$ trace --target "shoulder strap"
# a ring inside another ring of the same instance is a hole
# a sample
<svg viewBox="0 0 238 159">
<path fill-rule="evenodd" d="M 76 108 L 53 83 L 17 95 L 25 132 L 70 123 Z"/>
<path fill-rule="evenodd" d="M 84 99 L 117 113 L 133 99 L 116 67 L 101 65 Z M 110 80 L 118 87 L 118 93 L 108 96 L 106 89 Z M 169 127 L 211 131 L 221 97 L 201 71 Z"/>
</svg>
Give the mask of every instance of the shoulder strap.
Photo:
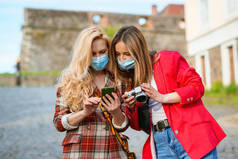
<svg viewBox="0 0 238 159">
<path fill-rule="evenodd" d="M 150 124 L 151 126 L 150 120 L 150 116 L 148 104 L 149 104 L 149 97 L 144 105 L 143 103 L 143 106 L 139 107 L 138 108 L 137 112 L 138 114 L 138 118 L 139 126 L 145 133 L 149 134 L 151 129 Z"/>
<path fill-rule="evenodd" d="M 122 146 L 123 150 L 126 151 L 128 158 L 129 159 L 136 159 L 136 156 L 134 152 L 130 152 L 129 149 L 128 142 L 125 138 L 124 141 L 122 138 L 115 128 L 113 127 L 112 122 L 110 118 L 110 117 L 109 113 L 105 110 L 104 106 L 100 103 L 99 105 L 105 118 L 106 118 L 111 128 L 113 135 L 115 135 L 119 142 Z"/>
</svg>

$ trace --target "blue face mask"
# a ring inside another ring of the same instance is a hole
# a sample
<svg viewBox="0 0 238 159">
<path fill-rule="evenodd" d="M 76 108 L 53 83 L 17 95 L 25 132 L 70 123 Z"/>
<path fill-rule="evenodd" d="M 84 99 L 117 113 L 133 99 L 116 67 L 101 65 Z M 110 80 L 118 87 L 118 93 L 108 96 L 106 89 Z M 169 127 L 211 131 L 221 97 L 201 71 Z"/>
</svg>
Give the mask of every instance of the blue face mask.
<svg viewBox="0 0 238 159">
<path fill-rule="evenodd" d="M 93 57 L 92 60 L 92 65 L 91 65 L 93 69 L 99 71 L 99 70 L 103 70 L 106 66 L 109 60 L 108 55 L 109 54 L 104 54 L 106 55 L 103 55 L 99 57 Z"/>
<path fill-rule="evenodd" d="M 121 68 L 122 68 L 126 70 L 133 69 L 135 67 L 135 63 L 133 58 L 128 59 L 123 61 L 124 62 L 120 62 L 120 61 L 117 57 L 117 62 Z"/>
</svg>

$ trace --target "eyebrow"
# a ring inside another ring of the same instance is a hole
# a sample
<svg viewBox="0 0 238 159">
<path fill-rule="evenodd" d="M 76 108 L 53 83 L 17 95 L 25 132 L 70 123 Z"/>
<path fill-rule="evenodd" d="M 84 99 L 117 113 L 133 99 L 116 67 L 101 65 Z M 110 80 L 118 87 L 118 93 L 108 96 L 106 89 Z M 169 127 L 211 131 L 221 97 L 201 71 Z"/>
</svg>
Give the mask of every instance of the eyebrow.
<svg viewBox="0 0 238 159">
<path fill-rule="evenodd" d="M 105 49 L 103 49 L 99 51 L 100 53 L 106 51 L 107 51 L 106 47 Z"/>
</svg>

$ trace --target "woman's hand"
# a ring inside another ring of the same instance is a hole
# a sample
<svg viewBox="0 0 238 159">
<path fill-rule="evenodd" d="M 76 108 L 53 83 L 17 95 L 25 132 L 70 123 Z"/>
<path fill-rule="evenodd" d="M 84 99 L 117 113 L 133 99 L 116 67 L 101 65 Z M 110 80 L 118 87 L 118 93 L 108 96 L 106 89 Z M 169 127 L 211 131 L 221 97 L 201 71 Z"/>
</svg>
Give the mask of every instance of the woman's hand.
<svg viewBox="0 0 238 159">
<path fill-rule="evenodd" d="M 92 97 L 88 98 L 86 102 L 85 102 L 83 106 L 83 110 L 76 112 L 72 113 L 68 118 L 68 123 L 73 126 L 77 126 L 83 119 L 84 121 L 84 118 L 88 116 L 96 110 L 100 101 L 100 98 L 95 97 Z"/>
<path fill-rule="evenodd" d="M 119 98 L 116 93 L 112 93 L 113 99 L 110 95 L 106 94 L 106 96 L 104 96 L 102 101 L 101 102 L 102 104 L 111 115 L 113 116 L 115 124 L 119 126 L 121 126 L 124 121 L 125 121 L 125 117 L 122 112 L 120 107 L 121 105 L 120 99 Z"/>
<path fill-rule="evenodd" d="M 133 96 L 129 96 L 126 94 L 125 93 L 122 97 L 124 101 L 125 106 L 132 110 L 133 109 L 134 109 L 136 101 L 136 98 Z"/>
<path fill-rule="evenodd" d="M 113 92 L 112 94 L 113 98 L 109 95 L 107 93 L 103 98 L 103 100 L 101 100 L 102 105 L 105 107 L 108 112 L 114 116 L 121 112 L 120 105 L 121 107 L 121 103 L 119 98 L 116 93 Z"/>
<path fill-rule="evenodd" d="M 82 110 L 85 115 L 87 116 L 94 112 L 95 112 L 95 111 L 97 108 L 101 100 L 100 98 L 96 97 L 92 97 L 88 98 L 88 99 L 84 104 L 83 110 Z"/>
<path fill-rule="evenodd" d="M 164 96 L 157 91 L 156 89 L 151 86 L 151 84 L 147 83 L 143 83 L 141 86 L 143 91 L 144 91 L 146 95 L 155 101 L 157 101 L 159 103 L 164 103 Z"/>
<path fill-rule="evenodd" d="M 181 103 L 181 98 L 177 92 L 173 92 L 166 94 L 161 94 L 149 84 L 147 83 L 143 83 L 141 86 L 146 95 L 153 99 L 153 100 L 158 102 L 159 103 L 166 103 L 170 104 L 177 103 Z"/>
</svg>

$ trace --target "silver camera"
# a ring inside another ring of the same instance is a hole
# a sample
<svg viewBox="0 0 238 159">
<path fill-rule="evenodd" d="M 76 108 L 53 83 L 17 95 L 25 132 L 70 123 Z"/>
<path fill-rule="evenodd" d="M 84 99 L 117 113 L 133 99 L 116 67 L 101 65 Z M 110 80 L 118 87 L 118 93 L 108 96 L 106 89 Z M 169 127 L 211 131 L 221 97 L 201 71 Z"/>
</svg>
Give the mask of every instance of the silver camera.
<svg viewBox="0 0 238 159">
<path fill-rule="evenodd" d="M 146 102 L 147 98 L 147 96 L 142 89 L 141 86 L 139 86 L 130 91 L 129 92 L 125 92 L 125 94 L 127 94 L 129 96 L 135 96 L 137 102 L 143 103 Z"/>
</svg>

